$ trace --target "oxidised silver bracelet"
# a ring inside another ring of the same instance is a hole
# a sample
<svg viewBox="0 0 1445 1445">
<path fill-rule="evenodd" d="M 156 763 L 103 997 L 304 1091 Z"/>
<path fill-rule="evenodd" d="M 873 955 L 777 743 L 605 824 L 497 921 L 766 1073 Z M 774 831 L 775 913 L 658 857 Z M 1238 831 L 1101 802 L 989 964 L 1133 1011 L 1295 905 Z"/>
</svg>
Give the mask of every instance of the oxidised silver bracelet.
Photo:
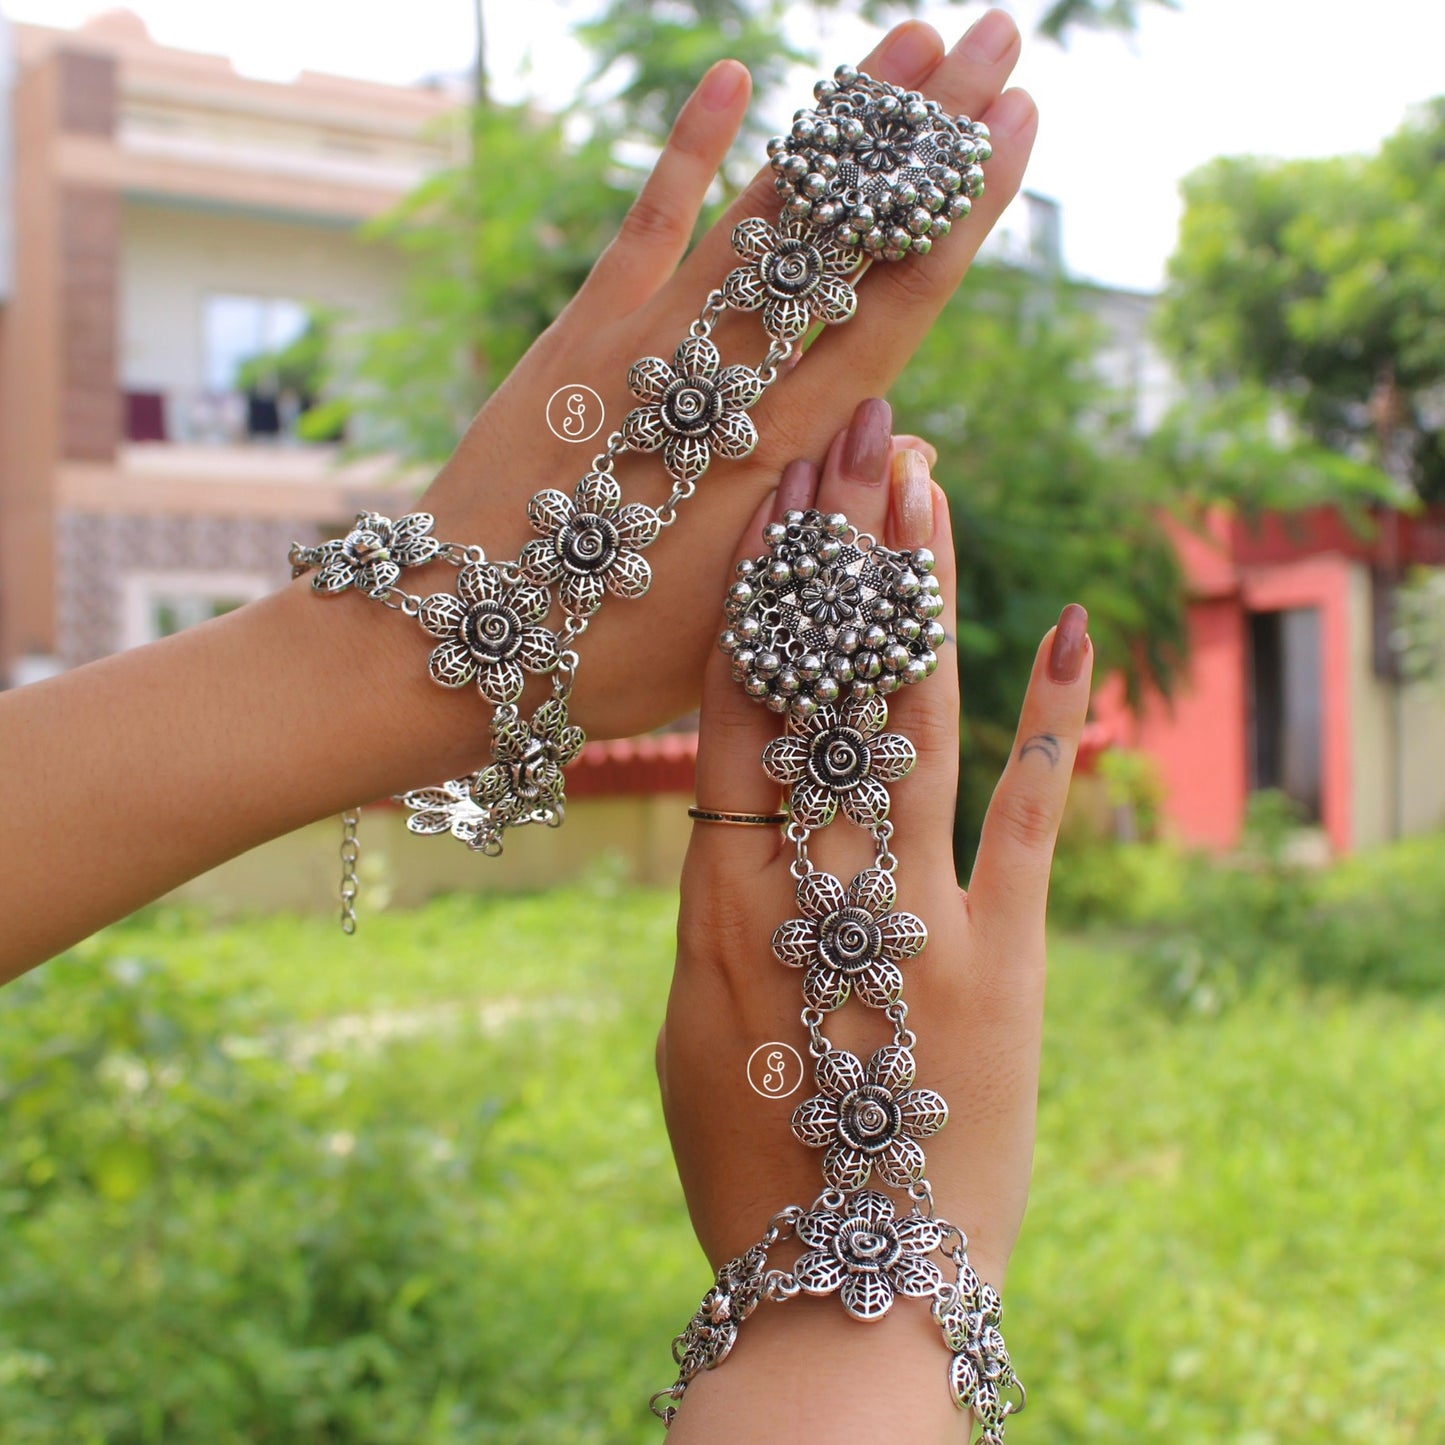
<svg viewBox="0 0 1445 1445">
<path fill-rule="evenodd" d="M 791 1204 L 773 1216 L 759 1243 L 718 1269 L 713 1287 L 672 1347 L 678 1378 L 651 1398 L 652 1410 L 668 1425 L 692 1380 L 727 1357 L 741 1325 L 762 1302 L 837 1293 L 849 1316 L 868 1323 L 884 1318 L 899 1296 L 927 1298 L 951 1356 L 948 1378 L 953 1400 L 982 1423 L 982 1445 L 1001 1445 L 1005 1418 L 1023 1408 L 1025 1398 L 1000 1332 L 1001 1299 L 968 1264 L 966 1237 L 957 1226 L 935 1216 L 923 1145 L 947 1123 L 948 1105 L 933 1089 L 916 1087 L 915 1034 L 908 1027 L 901 966 L 924 949 L 928 933 L 922 919 L 894 907 L 898 891 L 888 786 L 911 772 L 917 753 L 909 738 L 887 730 L 889 694 L 934 672 L 943 604 L 928 548 L 894 551 L 851 529 L 845 516 L 791 511 L 763 532 L 769 554 L 740 563 L 726 599 L 727 626 L 718 640 L 746 694 L 787 718 L 786 732 L 766 745 L 760 759 L 769 777 L 789 789 L 787 829 L 799 915 L 778 926 L 771 945 L 779 962 L 802 971 L 802 1014 L 817 1093 L 794 1110 L 791 1129 L 802 1144 L 823 1150 L 823 1191 L 809 1208 Z M 847 883 L 815 867 L 809 856 L 809 837 L 841 817 L 872 835 L 875 861 Z M 893 1036 L 866 1059 L 833 1045 L 822 1031 L 825 1019 L 853 999 L 891 1024 Z M 805 1248 L 790 1271 L 768 1267 L 768 1250 L 794 1234 Z M 899 1208 L 877 1185 L 906 1192 L 907 1213 Z M 951 1279 L 930 1256 L 936 1253 L 951 1265 Z"/>
</svg>

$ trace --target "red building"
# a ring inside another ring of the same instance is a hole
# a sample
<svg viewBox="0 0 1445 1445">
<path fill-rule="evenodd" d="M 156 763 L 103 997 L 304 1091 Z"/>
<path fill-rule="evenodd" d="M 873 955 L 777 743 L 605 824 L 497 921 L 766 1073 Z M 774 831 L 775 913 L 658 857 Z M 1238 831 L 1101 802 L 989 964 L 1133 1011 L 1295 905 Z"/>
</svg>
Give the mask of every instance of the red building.
<svg viewBox="0 0 1445 1445">
<path fill-rule="evenodd" d="M 1394 581 L 1412 569 L 1445 567 L 1445 507 L 1416 517 L 1387 512 L 1361 532 L 1331 509 L 1270 515 L 1253 524 L 1223 509 L 1211 514 L 1202 533 L 1173 529 L 1188 581 L 1189 661 L 1171 699 L 1151 695 L 1137 712 L 1130 709 L 1117 676 L 1096 691 L 1095 720 L 1111 745 L 1137 749 L 1155 762 L 1164 788 L 1164 812 L 1170 832 L 1186 843 L 1226 849 L 1238 841 L 1250 792 L 1279 787 L 1321 825 L 1334 853 L 1445 825 L 1445 679 L 1403 680 L 1392 641 Z M 1445 628 L 1445 617 L 1435 616 L 1435 637 Z"/>
</svg>

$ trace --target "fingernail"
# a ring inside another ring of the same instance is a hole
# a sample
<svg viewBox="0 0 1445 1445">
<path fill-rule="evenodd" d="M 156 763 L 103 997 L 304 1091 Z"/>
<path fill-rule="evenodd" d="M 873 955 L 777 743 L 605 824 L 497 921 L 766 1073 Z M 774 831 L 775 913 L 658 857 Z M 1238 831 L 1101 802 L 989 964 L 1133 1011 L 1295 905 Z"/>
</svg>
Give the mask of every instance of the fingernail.
<svg viewBox="0 0 1445 1445">
<path fill-rule="evenodd" d="M 1062 610 L 1051 649 L 1048 665 L 1049 677 L 1057 683 L 1068 684 L 1077 680 L 1083 663 L 1088 618 L 1086 610 L 1078 604 L 1070 603 Z"/>
<path fill-rule="evenodd" d="M 920 451 L 927 461 L 930 471 L 937 467 L 938 455 L 936 448 L 927 440 L 912 434 L 896 434 L 893 438 L 894 454 L 909 449 Z"/>
<path fill-rule="evenodd" d="M 991 65 L 999 62 L 1015 42 L 1018 31 L 1009 16 L 1000 10 L 991 10 L 979 19 L 965 34 L 959 42 L 959 50 L 968 58 L 980 63 Z"/>
<path fill-rule="evenodd" d="M 780 520 L 783 513 L 790 510 L 807 510 L 812 504 L 817 485 L 818 469 L 814 463 L 805 459 L 798 459 L 788 464 L 783 473 L 777 489 L 773 517 Z"/>
<path fill-rule="evenodd" d="M 1011 136 L 1024 129 L 1034 118 L 1034 103 L 1027 92 L 1019 89 L 1011 89 L 1003 94 L 988 111 L 986 118 L 991 135 L 995 142 L 1001 137 Z"/>
<path fill-rule="evenodd" d="M 891 447 L 892 423 L 891 406 L 880 398 L 869 398 L 859 404 L 851 420 L 845 439 L 840 461 L 842 471 L 848 479 L 863 485 L 876 486 L 884 482 Z"/>
<path fill-rule="evenodd" d="M 707 72 L 699 86 L 698 95 L 703 108 L 714 112 L 728 109 L 735 103 L 747 76 L 746 68 L 735 60 L 720 60 Z"/>
<path fill-rule="evenodd" d="M 894 453 L 892 465 L 892 500 L 899 545 L 904 548 L 925 546 L 930 540 L 934 531 L 933 494 L 928 463 L 922 452 L 911 448 Z"/>
<path fill-rule="evenodd" d="M 893 82 L 907 84 L 912 81 L 921 79 L 932 70 L 942 55 L 942 42 L 934 29 L 923 22 L 916 21 L 905 23 L 898 28 L 882 53 L 875 74 L 881 72 Z"/>
</svg>

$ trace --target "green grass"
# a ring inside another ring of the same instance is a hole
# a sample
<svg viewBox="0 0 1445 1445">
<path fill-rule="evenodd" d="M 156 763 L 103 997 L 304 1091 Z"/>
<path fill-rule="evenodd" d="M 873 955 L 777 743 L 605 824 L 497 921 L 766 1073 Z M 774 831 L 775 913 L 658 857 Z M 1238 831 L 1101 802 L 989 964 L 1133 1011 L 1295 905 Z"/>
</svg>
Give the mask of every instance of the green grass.
<svg viewBox="0 0 1445 1445">
<path fill-rule="evenodd" d="M 214 1186 L 193 1161 L 166 1186 L 124 1184 L 63 1156 L 34 1172 L 45 1151 L 115 1155 L 116 1139 L 66 1134 L 105 1125 L 77 1108 L 94 1082 L 80 1069 L 44 1110 L 0 1098 L 0 1228 L 0 1420 L 16 1445 L 149 1442 L 618 1442 L 662 1438 L 644 1414 L 646 1394 L 670 1380 L 668 1345 L 707 1282 L 676 1186 L 656 1098 L 651 1049 L 670 973 L 675 900 L 666 893 L 618 890 L 604 881 L 527 899 L 446 898 L 412 914 L 372 915 L 349 941 L 322 919 L 273 918 L 214 928 L 196 913 L 154 911 L 98 938 L 25 992 L 0 992 L 0 1065 L 11 1071 L 63 1033 L 101 1026 L 83 982 L 129 954 L 154 959 L 188 1010 L 197 992 L 257 989 L 306 1036 L 339 1014 L 432 1011 L 433 1032 L 377 1046 L 333 1048 L 303 1070 L 274 1069 L 253 1082 L 230 1126 L 266 1156 Z M 1147 1004 L 1139 973 L 1117 943 L 1063 937 L 1054 943 L 1034 1195 L 1007 1289 L 1006 1333 L 1031 1401 L 1009 1438 L 1027 1442 L 1417 1442 L 1445 1440 L 1438 1381 L 1445 1350 L 1445 1266 L 1439 1183 L 1445 1176 L 1445 1006 L 1441 999 L 1258 988 L 1218 1018 L 1170 1017 Z M 191 1137 L 180 1122 L 143 1147 L 173 1151 Z"/>
</svg>

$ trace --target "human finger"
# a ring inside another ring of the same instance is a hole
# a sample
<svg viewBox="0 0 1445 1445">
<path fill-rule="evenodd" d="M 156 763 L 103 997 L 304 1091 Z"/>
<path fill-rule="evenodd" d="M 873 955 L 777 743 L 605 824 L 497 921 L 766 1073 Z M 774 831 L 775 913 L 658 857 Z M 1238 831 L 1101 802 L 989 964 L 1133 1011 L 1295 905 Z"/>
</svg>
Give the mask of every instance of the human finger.
<svg viewBox="0 0 1445 1445">
<path fill-rule="evenodd" d="M 630 208 L 616 236 L 597 261 L 581 295 L 599 300 L 613 315 L 622 315 L 643 303 L 670 277 L 689 244 L 704 198 L 737 133 L 750 95 L 752 82 L 746 67 L 736 60 L 723 59 L 708 70 L 679 113 L 655 167 Z"/>
<path fill-rule="evenodd" d="M 780 786 L 765 773 L 760 760 L 764 747 L 779 731 L 778 720 L 733 681 L 728 655 L 714 647 L 704 675 L 695 776 L 697 808 L 717 812 L 764 815 L 781 810 Z M 728 859 L 745 868 L 758 868 L 777 855 L 780 830 L 757 826 L 695 821 L 689 855 L 697 861 Z M 754 513 L 735 551 L 734 564 L 762 552 L 762 526 L 783 512 L 785 500 L 800 511 L 811 505 L 817 482 L 817 468 L 805 459 L 789 465 L 778 487 Z"/>
<path fill-rule="evenodd" d="M 898 846 L 905 855 L 916 849 L 925 856 L 951 855 L 959 763 L 959 684 L 957 650 L 949 638 L 956 611 L 956 565 L 947 497 L 932 479 L 921 452 L 901 450 L 893 460 L 888 522 L 883 536 L 890 547 L 901 549 L 927 548 L 932 554 L 943 607 L 935 630 L 945 634 L 942 644 L 931 649 L 937 665 L 933 674 L 918 684 L 901 688 L 891 696 L 889 729 L 910 738 L 918 757 L 913 772 L 894 789 L 891 810 Z"/>
<path fill-rule="evenodd" d="M 1007 960 L 1012 950 L 1035 946 L 1042 935 L 1052 857 L 1088 704 L 1093 655 L 1084 608 L 1071 602 L 1039 647 L 1011 755 L 987 811 L 969 890 L 971 919 L 992 943 L 988 955 Z"/>
</svg>

